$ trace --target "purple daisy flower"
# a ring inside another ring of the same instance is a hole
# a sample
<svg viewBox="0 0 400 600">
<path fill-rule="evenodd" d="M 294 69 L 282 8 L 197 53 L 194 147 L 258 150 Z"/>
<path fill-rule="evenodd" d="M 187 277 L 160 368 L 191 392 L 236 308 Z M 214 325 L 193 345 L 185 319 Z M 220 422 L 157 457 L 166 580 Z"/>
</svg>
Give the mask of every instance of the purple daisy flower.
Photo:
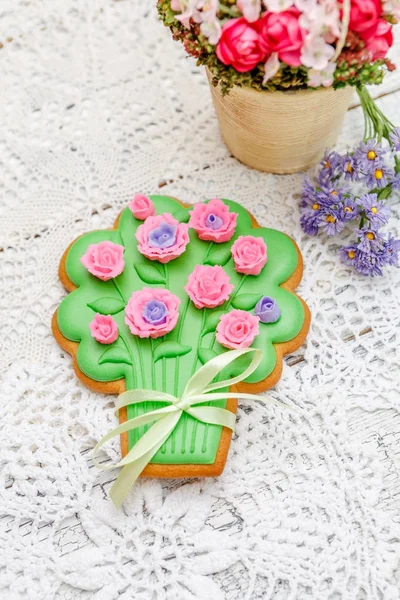
<svg viewBox="0 0 400 600">
<path fill-rule="evenodd" d="M 356 269 L 361 274 L 365 276 L 381 276 L 382 272 L 381 268 L 382 262 L 378 255 L 373 250 L 366 252 L 361 251 L 356 245 L 352 244 L 341 248 L 339 252 L 341 260 L 346 264 Z"/>
<path fill-rule="evenodd" d="M 388 222 L 391 210 L 388 206 L 386 206 L 383 200 L 378 200 L 377 194 L 365 194 L 358 199 L 370 223 L 371 227 L 379 228 L 380 227 Z"/>
<path fill-rule="evenodd" d="M 357 254 L 360 252 L 356 244 L 352 244 L 352 245 L 345 246 L 340 248 L 339 253 L 341 260 L 348 265 L 352 266 L 353 267 L 355 266 L 356 258 Z"/>
<path fill-rule="evenodd" d="M 333 151 L 326 151 L 320 163 L 320 170 L 317 179 L 318 183 L 322 184 L 336 175 L 336 169 L 340 168 L 342 157 L 337 152 Z"/>
<path fill-rule="evenodd" d="M 368 227 L 364 227 L 361 229 L 355 230 L 359 237 L 358 249 L 363 252 L 369 253 L 373 249 L 378 249 L 381 245 L 382 239 L 377 230 Z"/>
<path fill-rule="evenodd" d="M 386 265 L 397 265 L 399 260 L 400 254 L 400 240 L 396 240 L 390 233 L 388 239 L 388 240 L 384 242 L 383 247 L 386 259 Z"/>
<path fill-rule="evenodd" d="M 365 276 L 382 276 L 382 261 L 380 256 L 372 250 L 369 252 L 358 252 L 356 256 L 355 265 L 356 270 L 361 274 Z"/>
<path fill-rule="evenodd" d="M 396 127 L 389 135 L 390 141 L 396 151 L 400 151 L 400 127 Z"/>
<path fill-rule="evenodd" d="M 374 169 L 370 172 L 366 174 L 365 179 L 367 185 L 371 188 L 382 188 L 389 184 L 393 180 L 394 176 L 394 172 L 392 168 L 382 162 L 381 164 L 376 164 Z"/>
<path fill-rule="evenodd" d="M 346 180 L 357 181 L 359 180 L 359 175 L 358 166 L 357 162 L 353 153 L 347 152 L 341 159 L 341 167 L 343 171 Z"/>
<path fill-rule="evenodd" d="M 341 201 L 340 208 L 342 215 L 343 221 L 348 222 L 353 220 L 358 217 L 360 213 L 360 209 L 352 196 L 344 197 Z"/>
<path fill-rule="evenodd" d="M 391 183 L 392 187 L 393 190 L 400 189 L 400 173 L 397 173 L 394 177 Z"/>
<path fill-rule="evenodd" d="M 322 209 L 319 224 L 320 228 L 330 237 L 331 237 L 339 233 L 344 229 L 345 225 L 343 218 L 343 214 L 339 207 L 335 208 L 331 207 Z"/>
<path fill-rule="evenodd" d="M 376 139 L 372 138 L 366 142 L 361 142 L 354 152 L 354 158 L 360 170 L 365 174 L 367 174 L 375 170 L 376 167 L 382 163 L 383 156 L 387 151 Z"/>
</svg>

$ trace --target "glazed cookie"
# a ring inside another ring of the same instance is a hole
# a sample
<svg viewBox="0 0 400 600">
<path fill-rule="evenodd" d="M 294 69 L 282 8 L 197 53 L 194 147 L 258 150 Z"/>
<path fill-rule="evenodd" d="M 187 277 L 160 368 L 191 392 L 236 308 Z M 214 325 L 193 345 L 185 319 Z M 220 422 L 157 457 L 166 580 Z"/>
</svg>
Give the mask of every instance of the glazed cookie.
<svg viewBox="0 0 400 600">
<path fill-rule="evenodd" d="M 257 393 L 273 386 L 281 375 L 283 355 L 295 351 L 304 341 L 310 324 L 310 314 L 305 302 L 293 292 L 302 278 L 303 266 L 300 250 L 290 237 L 273 229 L 261 228 L 245 209 L 233 201 L 216 199 L 189 207 L 168 196 L 137 196 L 118 217 L 113 229 L 89 232 L 77 239 L 63 254 L 59 272 L 62 283 L 70 293 L 61 303 L 53 319 L 54 336 L 63 348 L 72 355 L 77 376 L 90 388 L 98 392 L 120 394 L 127 390 L 142 389 L 168 393 L 179 398 L 189 380 L 204 364 L 232 349 L 257 348 L 262 356 L 252 375 L 228 391 Z M 218 476 L 224 468 L 231 439 L 231 430 L 224 426 L 198 421 L 184 410 L 173 430 L 140 474 L 152 477 Z M 119 412 L 121 423 L 167 405 L 159 402 L 145 401 L 123 407 Z M 145 424 L 121 435 L 122 456 L 126 455 L 152 426 Z M 247 368 L 250 358 L 248 354 L 233 362 L 225 376 L 233 377 Z M 237 400 L 231 398 L 214 401 L 212 405 L 236 412 Z"/>
</svg>

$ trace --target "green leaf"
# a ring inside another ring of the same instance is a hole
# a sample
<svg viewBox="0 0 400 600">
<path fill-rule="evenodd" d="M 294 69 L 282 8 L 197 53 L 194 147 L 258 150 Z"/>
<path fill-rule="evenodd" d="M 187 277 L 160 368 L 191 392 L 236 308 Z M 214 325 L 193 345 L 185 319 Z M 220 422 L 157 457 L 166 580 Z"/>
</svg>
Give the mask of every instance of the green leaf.
<svg viewBox="0 0 400 600">
<path fill-rule="evenodd" d="M 143 282 L 150 284 L 166 284 L 166 279 L 163 273 L 156 266 L 148 264 L 141 264 L 139 263 L 134 265 L 135 268 L 138 275 Z"/>
<path fill-rule="evenodd" d="M 200 361 L 203 365 L 209 361 L 210 360 L 214 358 L 218 355 L 214 350 L 208 348 L 200 347 L 198 349 L 198 357 Z"/>
<path fill-rule="evenodd" d="M 232 306 L 236 309 L 247 310 L 252 310 L 258 302 L 263 296 L 262 294 L 242 294 L 234 298 L 232 302 Z"/>
<path fill-rule="evenodd" d="M 219 245 L 215 245 L 205 262 L 210 265 L 214 266 L 215 265 L 224 266 L 228 262 L 231 257 L 231 250 L 230 246 L 223 245 L 223 246 Z"/>
<path fill-rule="evenodd" d="M 174 212 L 172 214 L 175 219 L 182 223 L 188 222 L 190 217 L 189 212 L 189 210 L 184 208 L 185 207 L 180 207 L 182 208 L 179 208 Z"/>
<path fill-rule="evenodd" d="M 156 347 L 154 351 L 153 358 L 154 362 L 156 362 L 162 358 L 173 358 L 185 355 L 191 351 L 192 347 L 181 345 L 180 343 L 173 341 L 167 341 L 163 342 Z"/>
<path fill-rule="evenodd" d="M 86 305 L 90 308 L 95 312 L 104 315 L 113 315 L 123 310 L 125 306 L 121 299 L 117 299 L 112 297 L 104 297 L 89 303 Z"/>
<path fill-rule="evenodd" d="M 99 364 L 103 364 L 108 362 L 113 363 L 124 363 L 132 365 L 132 361 L 127 350 L 121 346 L 112 346 L 105 351 L 101 356 L 99 360 Z"/>
<path fill-rule="evenodd" d="M 224 311 L 207 310 L 207 315 L 205 321 L 204 328 L 202 332 L 202 335 L 204 335 L 211 332 L 215 332 L 216 328 L 221 317 L 224 312 Z"/>
</svg>

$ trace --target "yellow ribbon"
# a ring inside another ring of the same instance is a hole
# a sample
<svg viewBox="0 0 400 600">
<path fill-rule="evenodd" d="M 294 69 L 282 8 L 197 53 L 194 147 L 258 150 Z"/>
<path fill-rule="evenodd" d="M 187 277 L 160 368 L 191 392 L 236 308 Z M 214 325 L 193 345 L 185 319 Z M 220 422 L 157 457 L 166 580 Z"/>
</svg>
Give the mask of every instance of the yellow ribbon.
<svg viewBox="0 0 400 600">
<path fill-rule="evenodd" d="M 123 467 L 111 489 L 110 496 L 115 506 L 119 508 L 142 471 L 174 430 L 184 411 L 195 419 L 205 423 L 222 426 L 234 430 L 236 415 L 225 408 L 206 406 L 196 406 L 202 403 L 231 398 L 236 399 L 254 400 L 288 407 L 284 404 L 269 397 L 262 397 L 247 393 L 215 392 L 214 390 L 229 387 L 246 379 L 256 370 L 262 359 L 262 350 L 250 348 L 226 352 L 214 358 L 202 366 L 189 380 L 180 398 L 167 393 L 147 389 L 129 390 L 119 396 L 116 403 L 116 416 L 121 408 L 146 401 L 169 402 L 167 406 L 128 420 L 104 436 L 94 448 L 94 462 L 99 469 L 106 470 Z M 154 423 L 120 462 L 110 465 L 101 465 L 95 460 L 99 450 L 109 439 L 149 423 Z M 237 359 L 249 353 L 254 354 L 251 363 L 240 375 L 230 379 L 211 383 L 227 366 Z"/>
</svg>

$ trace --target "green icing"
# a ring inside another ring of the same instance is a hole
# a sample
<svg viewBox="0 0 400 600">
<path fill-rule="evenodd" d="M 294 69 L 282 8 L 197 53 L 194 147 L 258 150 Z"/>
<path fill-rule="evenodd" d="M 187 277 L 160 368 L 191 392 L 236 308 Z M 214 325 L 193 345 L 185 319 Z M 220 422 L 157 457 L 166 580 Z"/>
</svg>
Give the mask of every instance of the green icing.
<svg viewBox="0 0 400 600">
<path fill-rule="evenodd" d="M 253 229 L 250 217 L 245 209 L 235 202 L 224 200 L 231 210 L 239 214 L 235 235 L 228 243 L 217 244 L 199 240 L 195 231 L 190 230 L 191 241 L 183 255 L 165 265 L 165 269 L 157 263 L 149 261 L 138 252 L 135 232 L 141 221 L 136 220 L 128 207 L 122 212 L 117 230 L 102 230 L 85 234 L 74 243 L 68 253 L 66 267 L 68 277 L 78 287 L 63 300 L 58 311 L 58 326 L 64 337 L 79 343 L 76 359 L 80 370 L 90 378 L 102 382 L 124 378 L 127 389 L 139 388 L 156 389 L 179 395 L 190 377 L 204 362 L 226 350 L 215 341 L 215 328 L 221 314 L 235 307 L 251 311 L 260 297 L 265 295 L 273 297 L 281 308 L 281 317 L 275 324 L 260 324 L 260 334 L 252 345 L 263 350 L 263 362 L 246 381 L 254 384 L 266 378 L 276 366 L 276 354 L 273 344 L 291 340 L 301 331 L 304 321 L 304 309 L 298 297 L 279 286 L 293 274 L 298 262 L 296 248 L 288 236 L 273 229 L 261 228 Z M 178 326 L 165 338 L 154 340 L 140 339 L 132 335 L 124 321 L 124 307 L 132 292 L 147 287 L 166 287 L 182 299 Z M 201 423 L 184 413 L 173 433 L 151 462 L 167 464 L 213 464 L 221 435 L 221 427 Z M 230 299 L 222 306 L 215 309 L 196 310 L 184 290 L 184 285 L 195 264 L 222 264 L 235 287 Z M 125 245 L 125 271 L 113 281 L 104 282 L 91 275 L 79 261 L 90 245 L 108 240 Z M 263 237 L 268 247 L 268 262 L 258 277 L 237 274 L 229 251 L 237 236 L 250 234 Z M 119 327 L 119 339 L 110 347 L 98 343 L 91 337 L 89 325 L 96 311 L 112 315 Z M 188 220 L 188 211 L 172 198 L 165 196 L 151 196 L 158 214 L 169 211 L 182 222 Z M 128 407 L 128 418 L 161 407 L 161 403 L 148 402 Z M 146 426 L 129 433 L 129 447 L 133 446 L 150 426 Z M 213 405 L 226 406 L 225 400 Z M 232 370 L 223 377 L 233 374 Z"/>
</svg>

